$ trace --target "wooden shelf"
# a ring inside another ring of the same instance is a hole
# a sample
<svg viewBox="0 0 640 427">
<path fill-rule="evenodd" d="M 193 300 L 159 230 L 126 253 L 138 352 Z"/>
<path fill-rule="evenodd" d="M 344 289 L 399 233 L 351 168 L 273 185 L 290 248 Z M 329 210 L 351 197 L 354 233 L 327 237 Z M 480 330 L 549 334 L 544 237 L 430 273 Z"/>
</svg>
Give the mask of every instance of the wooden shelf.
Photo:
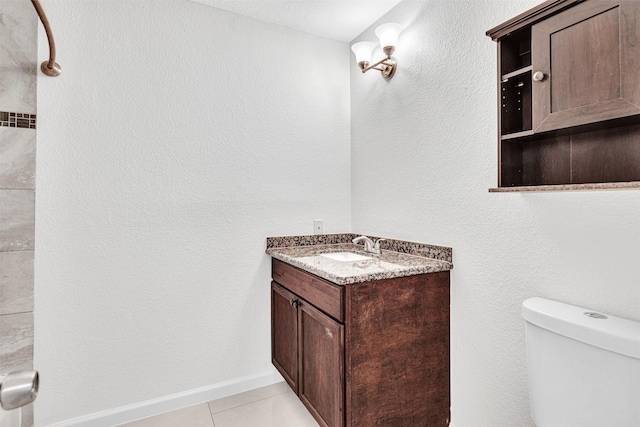
<svg viewBox="0 0 640 427">
<path fill-rule="evenodd" d="M 528 72 L 533 70 L 532 64 L 528 66 L 514 71 L 506 74 L 502 76 L 502 80 L 504 83 L 504 81 L 516 76 L 527 73 Z"/>
<path fill-rule="evenodd" d="M 531 136 L 534 134 L 533 130 L 525 130 L 527 131 L 523 131 L 504 135 L 501 136 L 501 140 L 507 140 L 525 137 L 527 136 Z"/>
</svg>

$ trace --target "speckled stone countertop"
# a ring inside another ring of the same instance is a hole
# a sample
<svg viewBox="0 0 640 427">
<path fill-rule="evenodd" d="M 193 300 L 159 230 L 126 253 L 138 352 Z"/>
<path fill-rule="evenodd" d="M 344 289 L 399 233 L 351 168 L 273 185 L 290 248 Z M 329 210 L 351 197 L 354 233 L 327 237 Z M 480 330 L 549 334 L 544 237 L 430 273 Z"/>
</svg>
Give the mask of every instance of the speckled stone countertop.
<svg viewBox="0 0 640 427">
<path fill-rule="evenodd" d="M 489 192 L 497 193 L 501 192 L 505 193 L 526 192 L 551 192 L 574 191 L 605 190 L 640 190 L 640 181 L 634 181 L 630 182 L 595 183 L 577 184 L 553 185 L 523 186 L 491 188 L 490 187 Z"/>
<path fill-rule="evenodd" d="M 451 248 L 433 245 L 389 239 L 381 243 L 382 255 L 374 255 L 364 252 L 362 244 L 357 245 L 350 242 L 360 234 L 341 234 L 279 237 L 268 237 L 266 253 L 277 259 L 337 284 L 344 285 L 363 282 L 451 270 L 453 268 Z M 336 261 L 319 255 L 332 252 L 351 252 L 372 258 L 364 261 Z M 375 241 L 379 237 L 369 236 Z"/>
</svg>

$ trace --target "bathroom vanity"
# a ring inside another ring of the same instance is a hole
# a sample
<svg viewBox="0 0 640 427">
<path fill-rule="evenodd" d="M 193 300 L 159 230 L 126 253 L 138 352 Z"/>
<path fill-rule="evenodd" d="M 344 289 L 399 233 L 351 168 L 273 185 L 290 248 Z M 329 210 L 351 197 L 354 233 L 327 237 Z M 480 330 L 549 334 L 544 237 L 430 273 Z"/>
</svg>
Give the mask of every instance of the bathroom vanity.
<svg viewBox="0 0 640 427">
<path fill-rule="evenodd" d="M 392 427 L 447 426 L 449 421 L 450 396 L 449 387 L 449 271 L 451 267 L 451 248 L 391 240 L 382 243 L 382 255 L 376 256 L 365 253 L 361 246 L 350 243 L 356 235 L 342 234 L 267 239 L 267 253 L 273 257 L 271 290 L 272 322 L 272 362 L 321 426 L 336 427 L 388 426 Z M 347 253 L 361 255 L 361 260 L 345 261 L 327 258 L 328 253 Z"/>
</svg>

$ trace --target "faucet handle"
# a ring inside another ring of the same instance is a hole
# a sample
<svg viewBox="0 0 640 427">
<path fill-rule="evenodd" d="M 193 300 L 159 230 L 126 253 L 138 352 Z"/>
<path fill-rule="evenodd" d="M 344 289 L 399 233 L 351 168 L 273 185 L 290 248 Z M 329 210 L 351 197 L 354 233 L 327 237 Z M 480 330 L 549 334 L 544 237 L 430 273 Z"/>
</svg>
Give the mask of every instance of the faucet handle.
<svg viewBox="0 0 640 427">
<path fill-rule="evenodd" d="M 365 252 L 367 252 L 372 253 L 374 244 L 372 240 L 366 236 L 362 235 L 353 239 L 352 241 L 355 245 L 362 241 L 364 242 L 364 248 Z"/>
<path fill-rule="evenodd" d="M 380 242 L 386 241 L 387 239 L 382 238 L 377 240 L 376 241 L 374 245 L 374 250 L 378 251 L 379 254 L 380 248 Z"/>
</svg>

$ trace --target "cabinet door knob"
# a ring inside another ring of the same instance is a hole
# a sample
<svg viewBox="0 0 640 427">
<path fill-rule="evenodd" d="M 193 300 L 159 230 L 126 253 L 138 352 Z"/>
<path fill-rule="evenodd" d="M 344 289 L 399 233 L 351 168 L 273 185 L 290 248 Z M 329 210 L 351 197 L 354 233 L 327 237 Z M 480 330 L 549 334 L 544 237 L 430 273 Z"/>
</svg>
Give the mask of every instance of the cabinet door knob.
<svg viewBox="0 0 640 427">
<path fill-rule="evenodd" d="M 542 81 L 546 79 L 546 75 L 542 72 L 540 71 L 538 71 L 534 73 L 532 78 L 533 78 L 534 81 L 538 82 Z"/>
<path fill-rule="evenodd" d="M 299 304 L 299 300 L 297 299 L 292 299 L 291 301 L 290 299 L 290 304 L 296 308 L 298 308 Z"/>
</svg>

